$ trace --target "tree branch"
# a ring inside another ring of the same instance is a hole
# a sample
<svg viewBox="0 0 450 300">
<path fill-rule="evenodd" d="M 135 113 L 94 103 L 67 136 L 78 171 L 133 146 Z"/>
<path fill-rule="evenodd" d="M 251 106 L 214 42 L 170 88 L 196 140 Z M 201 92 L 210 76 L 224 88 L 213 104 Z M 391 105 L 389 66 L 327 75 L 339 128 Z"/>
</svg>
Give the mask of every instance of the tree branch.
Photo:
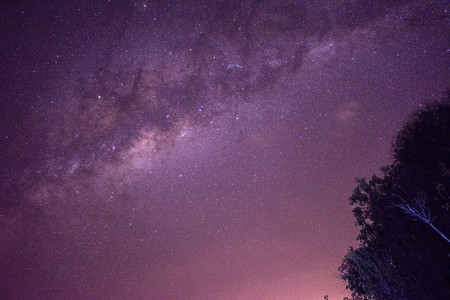
<svg viewBox="0 0 450 300">
<path fill-rule="evenodd" d="M 414 201 L 412 205 L 407 203 L 402 197 L 396 194 L 391 195 L 398 197 L 404 204 L 394 204 L 394 206 L 399 208 L 405 213 L 411 216 L 414 220 L 419 220 L 428 225 L 444 239 L 450 244 L 450 239 L 441 231 L 432 224 L 432 220 L 430 211 L 426 206 L 426 194 L 422 193 L 414 197 Z"/>
</svg>

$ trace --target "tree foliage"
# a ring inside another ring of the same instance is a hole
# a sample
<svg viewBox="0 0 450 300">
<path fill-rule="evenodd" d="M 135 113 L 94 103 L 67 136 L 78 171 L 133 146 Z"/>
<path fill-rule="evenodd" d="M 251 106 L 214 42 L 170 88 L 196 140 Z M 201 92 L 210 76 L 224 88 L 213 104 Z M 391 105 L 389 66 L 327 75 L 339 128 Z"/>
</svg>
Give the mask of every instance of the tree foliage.
<svg viewBox="0 0 450 300">
<path fill-rule="evenodd" d="M 350 248 L 339 268 L 341 278 L 347 282 L 347 288 L 351 290 L 353 299 L 450 299 L 450 244 L 447 239 L 450 232 L 450 93 L 443 100 L 426 106 L 415 114 L 399 133 L 393 146 L 393 164 L 382 168 L 382 176 L 373 176 L 370 180 L 358 179 L 356 187 L 350 199 L 357 225 L 360 229 L 358 240 L 360 244 L 357 249 Z"/>
</svg>

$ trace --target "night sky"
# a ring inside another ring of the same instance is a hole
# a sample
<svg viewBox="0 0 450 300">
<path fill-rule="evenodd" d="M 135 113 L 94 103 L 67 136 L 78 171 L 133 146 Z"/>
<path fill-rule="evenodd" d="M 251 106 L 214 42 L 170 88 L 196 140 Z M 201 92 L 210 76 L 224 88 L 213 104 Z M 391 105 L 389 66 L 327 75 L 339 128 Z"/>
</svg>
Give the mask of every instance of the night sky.
<svg viewBox="0 0 450 300">
<path fill-rule="evenodd" d="M 412 113 L 424 104 L 441 98 L 450 82 L 450 25 L 447 1 L 277 1 L 273 0 L 149 1 L 10 1 L 0 2 L 0 299 L 194 299 L 240 300 L 245 299 L 323 299 L 324 294 L 335 300 L 346 296 L 345 283 L 337 277 L 337 268 L 349 247 L 356 244 L 357 229 L 348 202 L 357 177 L 368 177 L 390 162 L 390 149 L 395 136 Z"/>
</svg>

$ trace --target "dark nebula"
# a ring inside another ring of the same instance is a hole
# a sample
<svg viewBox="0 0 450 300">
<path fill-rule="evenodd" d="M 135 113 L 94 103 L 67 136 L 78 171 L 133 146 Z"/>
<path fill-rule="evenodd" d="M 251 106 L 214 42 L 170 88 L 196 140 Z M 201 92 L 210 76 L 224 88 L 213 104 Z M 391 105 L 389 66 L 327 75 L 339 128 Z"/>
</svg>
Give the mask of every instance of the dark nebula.
<svg viewBox="0 0 450 300">
<path fill-rule="evenodd" d="M 412 112 L 423 104 L 441 98 L 449 84 L 450 30 L 447 1 L 144 1 L 1 1 L 0 6 L 0 93 L 0 299 L 322 299 L 325 294 L 336 300 L 347 295 L 344 282 L 337 278 L 337 268 L 349 246 L 355 244 L 356 230 L 348 201 L 357 177 L 369 176 L 389 161 L 392 139 Z"/>
</svg>

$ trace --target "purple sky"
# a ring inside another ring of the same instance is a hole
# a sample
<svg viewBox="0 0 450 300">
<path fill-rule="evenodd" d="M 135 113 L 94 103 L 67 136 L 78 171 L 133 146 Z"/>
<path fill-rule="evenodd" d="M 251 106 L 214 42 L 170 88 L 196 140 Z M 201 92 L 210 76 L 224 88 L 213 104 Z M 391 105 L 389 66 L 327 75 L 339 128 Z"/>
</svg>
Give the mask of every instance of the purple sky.
<svg viewBox="0 0 450 300">
<path fill-rule="evenodd" d="M 0 299 L 201 299 L 235 300 L 246 299 L 324 299 L 343 299 L 346 285 L 337 276 L 337 268 L 349 246 L 355 245 L 357 232 L 348 202 L 357 177 L 370 176 L 390 160 L 390 147 L 395 136 L 412 112 L 425 103 L 441 98 L 449 84 L 450 27 L 446 1 L 224 1 L 1 1 L 0 6 L 0 251 Z"/>
</svg>

